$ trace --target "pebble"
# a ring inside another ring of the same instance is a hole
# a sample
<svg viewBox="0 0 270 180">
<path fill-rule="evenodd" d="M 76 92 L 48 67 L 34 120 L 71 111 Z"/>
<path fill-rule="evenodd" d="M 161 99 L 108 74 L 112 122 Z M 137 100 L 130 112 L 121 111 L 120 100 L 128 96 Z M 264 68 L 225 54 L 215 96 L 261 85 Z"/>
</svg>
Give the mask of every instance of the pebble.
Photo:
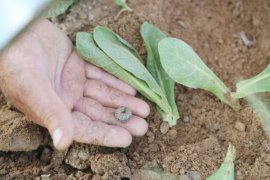
<svg viewBox="0 0 270 180">
<path fill-rule="evenodd" d="M 168 123 L 166 122 L 162 122 L 160 126 L 160 131 L 162 134 L 166 134 L 169 130 L 169 128 L 170 128 Z"/>
<path fill-rule="evenodd" d="M 235 129 L 239 130 L 240 132 L 244 132 L 245 130 L 246 129 L 245 124 L 241 123 L 243 122 L 237 121 L 235 125 Z"/>
<path fill-rule="evenodd" d="M 189 121 L 189 117 L 188 116 L 184 116 L 183 121 L 186 123 L 190 122 Z"/>
<path fill-rule="evenodd" d="M 179 21 L 176 22 L 182 27 L 185 28 L 187 28 L 187 26 L 185 22 L 179 20 Z"/>
<path fill-rule="evenodd" d="M 79 178 L 85 175 L 85 173 L 81 171 L 77 171 L 75 175 L 75 176 Z"/>
<path fill-rule="evenodd" d="M 175 129 L 171 129 L 167 134 L 170 140 L 173 140 L 177 138 L 177 131 Z"/>
<path fill-rule="evenodd" d="M 40 178 L 42 180 L 50 180 L 50 174 L 43 174 L 45 175 L 41 175 Z"/>
</svg>

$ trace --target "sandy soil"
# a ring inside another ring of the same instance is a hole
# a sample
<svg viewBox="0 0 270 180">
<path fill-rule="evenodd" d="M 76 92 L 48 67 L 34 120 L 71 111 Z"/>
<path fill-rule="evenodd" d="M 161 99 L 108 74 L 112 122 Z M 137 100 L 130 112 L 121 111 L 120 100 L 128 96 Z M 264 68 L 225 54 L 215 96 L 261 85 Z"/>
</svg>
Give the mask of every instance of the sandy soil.
<svg viewBox="0 0 270 180">
<path fill-rule="evenodd" d="M 0 151 L 0 179 L 116 179 L 165 179 L 165 175 L 169 180 L 194 170 L 203 179 L 215 171 L 223 160 L 229 143 L 235 145 L 237 153 L 235 162 L 236 168 L 236 179 L 241 180 L 270 179 L 270 144 L 261 127 L 258 119 L 244 101 L 241 102 L 242 109 L 236 112 L 219 101 L 216 97 L 202 90 L 194 90 L 177 85 L 175 89 L 178 106 L 181 114 L 181 118 L 175 127 L 169 128 L 161 120 L 152 104 L 151 114 L 147 119 L 149 123 L 149 130 L 143 138 L 136 138 L 130 147 L 124 149 L 99 147 L 90 145 L 74 144 L 68 152 L 60 153 L 53 150 L 47 131 L 33 124 L 25 117 L 8 106 L 2 95 L 0 95 Z M 53 20 L 61 29 L 67 33 L 74 42 L 76 31 L 91 31 L 95 25 L 104 25 L 110 27 L 131 43 L 143 57 L 146 57 L 146 51 L 139 33 L 140 26 L 145 20 L 153 23 L 169 36 L 180 38 L 187 42 L 195 49 L 208 65 L 232 90 L 236 81 L 242 78 L 248 78 L 263 70 L 270 62 L 270 2 L 266 0 L 249 1 L 241 0 L 236 1 L 228 0 L 203 0 L 199 1 L 191 0 L 140 0 L 128 2 L 133 12 L 125 12 L 115 20 L 115 17 L 120 9 L 110 0 L 91 1 L 81 0 L 65 14 Z M 255 43 L 251 48 L 247 48 L 240 39 L 239 34 L 243 30 Z M 236 121 L 245 125 L 245 130 L 240 130 L 235 128 Z M 5 152 L 10 150 L 23 152 Z"/>
</svg>

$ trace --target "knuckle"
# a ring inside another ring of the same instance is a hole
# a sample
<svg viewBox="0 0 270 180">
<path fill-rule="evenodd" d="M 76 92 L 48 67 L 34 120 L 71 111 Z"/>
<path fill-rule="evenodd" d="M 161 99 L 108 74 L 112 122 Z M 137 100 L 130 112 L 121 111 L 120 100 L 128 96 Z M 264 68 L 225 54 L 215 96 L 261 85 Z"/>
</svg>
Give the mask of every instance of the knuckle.
<svg viewBox="0 0 270 180">
<path fill-rule="evenodd" d="M 109 88 L 108 91 L 108 93 L 110 101 L 115 102 L 116 101 L 120 101 L 123 97 L 123 100 L 125 95 L 119 91 L 116 90 L 112 88 Z"/>
<path fill-rule="evenodd" d="M 52 110 L 50 111 L 48 111 L 44 112 L 42 116 L 41 117 L 42 123 L 43 123 L 45 127 L 49 128 L 49 127 L 53 126 L 53 125 L 56 121 L 56 113 Z"/>
</svg>

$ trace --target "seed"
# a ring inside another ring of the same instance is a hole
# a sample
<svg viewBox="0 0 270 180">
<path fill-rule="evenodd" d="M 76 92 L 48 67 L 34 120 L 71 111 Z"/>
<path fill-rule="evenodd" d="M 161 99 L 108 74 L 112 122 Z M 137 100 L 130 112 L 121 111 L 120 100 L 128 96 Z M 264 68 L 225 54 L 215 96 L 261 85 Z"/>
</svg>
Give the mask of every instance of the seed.
<svg viewBox="0 0 270 180">
<path fill-rule="evenodd" d="M 126 107 L 118 107 L 120 108 L 116 109 L 115 114 L 115 118 L 120 121 L 126 121 L 132 118 L 132 113 L 130 109 Z"/>
</svg>

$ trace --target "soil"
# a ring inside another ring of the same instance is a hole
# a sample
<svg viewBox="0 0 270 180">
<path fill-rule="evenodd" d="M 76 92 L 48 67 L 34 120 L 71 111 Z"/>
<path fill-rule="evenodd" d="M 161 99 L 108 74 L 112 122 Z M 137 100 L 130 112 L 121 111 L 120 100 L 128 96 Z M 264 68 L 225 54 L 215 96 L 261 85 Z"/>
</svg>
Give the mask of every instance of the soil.
<svg viewBox="0 0 270 180">
<path fill-rule="evenodd" d="M 190 172 L 195 172 L 203 179 L 211 174 L 219 167 L 223 160 L 230 142 L 236 147 L 235 171 L 236 179 L 244 180 L 270 179 L 270 143 L 260 125 L 259 120 L 245 102 L 241 101 L 241 110 L 236 112 L 222 103 L 214 96 L 205 91 L 192 89 L 177 85 L 175 89 L 177 102 L 181 114 L 181 118 L 175 127 L 169 128 L 161 120 L 153 105 L 151 104 L 151 115 L 146 119 L 149 123 L 149 129 L 145 137 L 135 138 L 130 147 L 122 149 L 118 148 L 107 148 L 90 145 L 74 144 L 68 152 L 58 152 L 53 149 L 47 131 L 30 122 L 25 116 L 8 106 L 3 96 L 0 94 L 0 143 L 0 179 L 135 179 L 172 179 Z M 90 31 L 97 25 L 108 26 L 131 43 L 143 57 L 146 57 L 146 51 L 139 33 L 140 25 L 145 21 L 151 22 L 168 35 L 184 40 L 192 46 L 210 68 L 233 90 L 236 80 L 251 77 L 263 70 L 270 62 L 270 2 L 266 0 L 249 1 L 241 0 L 236 1 L 230 0 L 203 0 L 199 1 L 191 0 L 140 0 L 127 2 L 134 12 L 123 12 L 119 17 L 115 18 L 119 10 L 112 0 L 80 0 L 65 14 L 52 20 L 75 42 L 75 34 L 79 31 Z M 252 47 L 246 47 L 241 40 L 239 34 L 242 30 L 254 43 Z"/>
</svg>

